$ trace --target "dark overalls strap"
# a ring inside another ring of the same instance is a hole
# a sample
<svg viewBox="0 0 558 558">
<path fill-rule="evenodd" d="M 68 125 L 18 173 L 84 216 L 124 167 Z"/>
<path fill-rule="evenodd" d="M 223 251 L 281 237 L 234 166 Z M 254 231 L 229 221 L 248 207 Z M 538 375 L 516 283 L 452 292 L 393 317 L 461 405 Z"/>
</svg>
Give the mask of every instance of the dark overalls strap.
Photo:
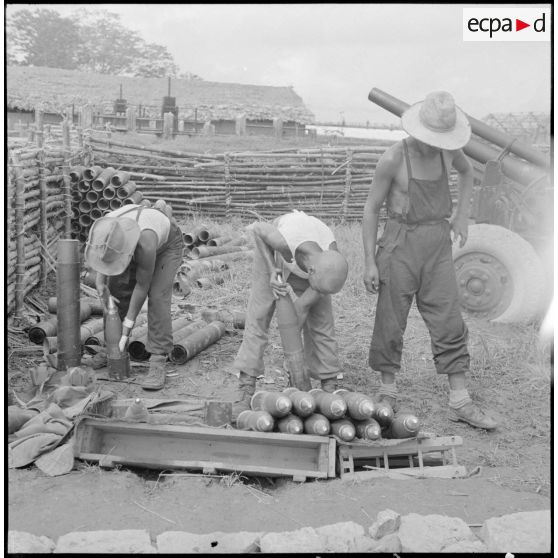
<svg viewBox="0 0 558 558">
<path fill-rule="evenodd" d="M 411 167 L 410 160 L 407 143 L 405 139 L 402 140 L 403 143 L 404 153 L 406 163 L 407 173 L 407 178 L 409 181 L 412 177 L 412 171 Z"/>
</svg>

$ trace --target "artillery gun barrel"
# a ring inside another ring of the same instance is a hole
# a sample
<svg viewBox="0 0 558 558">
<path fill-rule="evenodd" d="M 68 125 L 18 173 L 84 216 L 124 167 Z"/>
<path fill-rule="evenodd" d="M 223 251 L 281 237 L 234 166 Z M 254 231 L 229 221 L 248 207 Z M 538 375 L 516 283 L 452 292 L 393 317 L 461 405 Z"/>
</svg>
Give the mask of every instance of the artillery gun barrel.
<svg viewBox="0 0 558 558">
<path fill-rule="evenodd" d="M 523 143 L 513 140 L 514 138 L 498 131 L 467 115 L 473 132 L 481 137 L 502 147 L 508 147 L 509 151 L 537 165 L 537 168 L 507 156 L 502 159 L 502 171 L 508 178 L 526 186 L 533 182 L 546 177 L 548 168 L 548 161 L 544 155 Z M 368 95 L 369 100 L 399 117 L 410 105 L 374 87 Z M 499 158 L 500 152 L 492 147 L 484 144 L 474 139 L 471 139 L 463 149 L 466 155 L 483 164 L 490 160 L 495 160 Z"/>
</svg>

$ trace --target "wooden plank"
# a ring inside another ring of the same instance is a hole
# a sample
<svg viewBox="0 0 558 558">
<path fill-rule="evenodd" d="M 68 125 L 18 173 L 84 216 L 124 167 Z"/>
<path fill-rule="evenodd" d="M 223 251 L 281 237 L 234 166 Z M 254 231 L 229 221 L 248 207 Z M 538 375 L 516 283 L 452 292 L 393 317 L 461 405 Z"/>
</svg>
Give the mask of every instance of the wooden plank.
<svg viewBox="0 0 558 558">
<path fill-rule="evenodd" d="M 238 440 L 255 441 L 259 440 L 268 445 L 282 445 L 306 447 L 312 446 L 316 447 L 329 444 L 329 437 L 306 435 L 297 435 L 278 433 L 263 433 L 259 432 L 207 427 L 184 426 L 178 425 L 152 425 L 144 423 L 130 423 L 110 420 L 86 419 L 83 423 L 108 432 L 127 432 L 141 434 L 158 434 L 166 436 L 177 436 L 182 437 L 186 434 L 190 439 L 216 440 L 233 439 Z"/>
<path fill-rule="evenodd" d="M 241 473 L 250 473 L 256 476 L 289 476 L 287 477 L 303 476 L 300 470 L 283 468 L 265 467 L 256 465 L 246 464 L 231 465 L 224 463 L 204 461 L 188 460 L 171 460 L 163 458 L 136 459 L 124 456 L 100 454 L 101 453 L 81 453 L 78 458 L 85 461 L 98 462 L 100 466 L 109 467 L 113 467 L 117 464 L 157 469 L 188 469 L 206 471 L 219 471 Z M 322 471 L 304 471 L 304 476 L 314 478 L 327 478 L 327 473 Z"/>
<path fill-rule="evenodd" d="M 329 448 L 328 449 L 329 453 L 328 458 L 329 467 L 328 472 L 328 476 L 334 478 L 336 477 L 336 441 L 334 438 L 330 438 Z"/>
<path fill-rule="evenodd" d="M 396 444 L 389 444 L 377 442 L 363 443 L 357 443 L 353 442 L 347 443 L 339 442 L 339 447 L 340 451 L 350 451 L 355 459 L 370 457 L 383 457 L 385 453 L 387 456 L 418 454 L 419 447 L 423 454 L 428 452 L 449 450 L 451 446 L 459 446 L 463 444 L 462 438 L 458 436 L 443 437 L 401 440 Z M 383 442 L 392 442 L 392 440 L 386 440 Z"/>
<path fill-rule="evenodd" d="M 451 465 L 448 466 L 424 467 L 422 470 L 418 468 L 408 468 L 392 469 L 387 471 L 383 469 L 379 469 L 349 473 L 342 476 L 342 482 L 351 482 L 357 480 L 363 481 L 366 480 L 374 480 L 380 478 L 387 478 L 401 480 L 411 480 L 415 478 L 423 479 L 428 478 L 443 478 L 447 479 L 458 478 L 464 478 L 467 474 L 465 466 L 455 466 Z"/>
</svg>

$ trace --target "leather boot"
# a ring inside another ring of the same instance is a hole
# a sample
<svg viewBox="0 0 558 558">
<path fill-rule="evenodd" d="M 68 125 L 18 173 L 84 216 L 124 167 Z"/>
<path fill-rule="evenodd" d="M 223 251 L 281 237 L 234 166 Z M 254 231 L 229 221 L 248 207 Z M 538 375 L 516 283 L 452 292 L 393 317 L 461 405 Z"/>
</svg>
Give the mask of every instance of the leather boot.
<svg viewBox="0 0 558 558">
<path fill-rule="evenodd" d="M 250 401 L 255 392 L 256 384 L 256 377 L 249 375 L 242 371 L 240 371 L 239 378 L 239 388 L 236 402 L 233 403 L 232 415 L 233 423 L 241 412 L 246 410 L 250 410 Z"/>
<path fill-rule="evenodd" d="M 147 390 L 159 390 L 164 388 L 166 377 L 166 373 L 165 364 L 167 359 L 167 355 L 163 355 L 151 354 L 149 361 L 149 371 L 147 376 L 146 376 L 141 384 L 142 389 Z"/>
</svg>

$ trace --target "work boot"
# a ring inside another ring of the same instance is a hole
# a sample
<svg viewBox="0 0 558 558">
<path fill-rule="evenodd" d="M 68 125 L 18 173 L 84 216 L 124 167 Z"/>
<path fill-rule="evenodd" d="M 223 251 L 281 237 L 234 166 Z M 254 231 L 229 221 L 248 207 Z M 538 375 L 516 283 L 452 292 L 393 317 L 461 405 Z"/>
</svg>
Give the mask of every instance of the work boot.
<svg viewBox="0 0 558 558">
<path fill-rule="evenodd" d="M 166 377 L 166 371 L 165 364 L 167 359 L 167 355 L 163 355 L 151 354 L 149 361 L 149 371 L 147 376 L 146 376 L 141 384 L 142 389 L 147 390 L 159 390 L 164 388 Z"/>
<path fill-rule="evenodd" d="M 240 413 L 246 410 L 250 410 L 250 401 L 255 392 L 256 384 L 256 377 L 249 375 L 242 371 L 240 371 L 238 384 L 239 388 L 237 399 L 238 400 L 233 403 L 232 416 L 233 423 Z"/>
<path fill-rule="evenodd" d="M 321 389 L 326 392 L 328 393 L 332 393 L 338 389 L 338 385 L 337 380 L 336 378 L 327 378 L 329 379 L 325 379 L 321 380 Z"/>
<path fill-rule="evenodd" d="M 448 418 L 453 421 L 456 422 L 460 421 L 465 422 L 472 426 L 488 430 L 493 430 L 498 426 L 497 422 L 471 401 L 465 405 L 457 409 L 452 408 L 450 407 Z"/>
</svg>

